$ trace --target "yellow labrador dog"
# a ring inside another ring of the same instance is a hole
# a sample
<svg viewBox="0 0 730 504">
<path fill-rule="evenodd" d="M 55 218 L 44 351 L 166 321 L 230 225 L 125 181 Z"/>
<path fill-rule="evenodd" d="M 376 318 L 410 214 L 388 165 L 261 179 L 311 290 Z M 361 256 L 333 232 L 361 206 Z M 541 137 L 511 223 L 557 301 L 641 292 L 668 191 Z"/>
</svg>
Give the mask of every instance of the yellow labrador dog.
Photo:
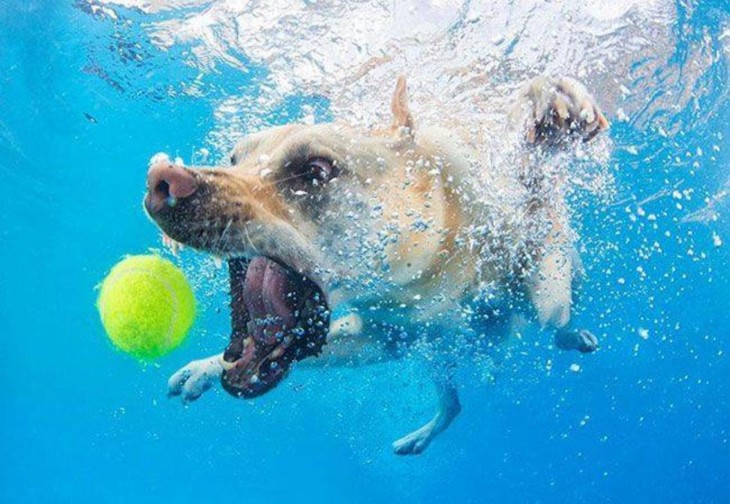
<svg viewBox="0 0 730 504">
<path fill-rule="evenodd" d="M 149 168 L 144 208 L 170 239 L 229 260 L 232 336 L 224 353 L 189 363 L 169 379 L 169 392 L 191 402 L 218 381 L 235 397 L 252 398 L 270 390 L 283 380 L 294 362 L 357 366 L 401 357 L 417 344 L 432 344 L 431 366 L 440 402 L 433 420 L 393 444 L 397 454 L 419 454 L 461 411 L 452 375 L 459 351 L 454 341 L 479 341 L 491 347 L 509 335 L 513 314 L 530 310 L 542 326 L 554 332 L 556 347 L 591 352 L 598 344 L 590 332 L 573 328 L 570 323 L 573 284 L 578 266 L 568 223 L 539 166 L 540 152 L 558 149 L 573 139 L 588 140 L 609 125 L 585 87 L 570 78 L 551 79 L 540 77 L 527 84 L 518 98 L 517 117 L 522 117 L 524 154 L 512 177 L 491 176 L 481 154 L 466 146 L 453 130 L 417 127 L 409 110 L 405 79 L 399 79 L 392 101 L 393 125 L 374 131 L 363 132 L 338 124 L 307 125 L 293 124 L 262 131 L 242 139 L 232 152 L 230 168 L 190 169 L 160 159 Z"/>
</svg>

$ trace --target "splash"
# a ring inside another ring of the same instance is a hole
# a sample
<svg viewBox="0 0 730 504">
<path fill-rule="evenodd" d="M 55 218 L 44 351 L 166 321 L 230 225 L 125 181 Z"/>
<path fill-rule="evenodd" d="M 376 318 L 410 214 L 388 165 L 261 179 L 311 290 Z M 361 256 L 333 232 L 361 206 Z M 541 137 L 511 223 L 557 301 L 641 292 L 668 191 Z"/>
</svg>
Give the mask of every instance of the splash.
<svg viewBox="0 0 730 504">
<path fill-rule="evenodd" d="M 703 157 L 684 145 L 689 134 L 700 132 L 728 99 L 726 87 L 730 47 L 726 15 L 720 9 L 691 2 L 621 0 L 616 2 L 463 1 L 437 0 L 426 2 L 354 1 L 295 2 L 277 1 L 125 0 L 88 0 L 81 3 L 115 27 L 115 40 L 123 61 L 149 61 L 164 78 L 151 99 L 188 97 L 210 101 L 215 119 L 204 143 L 221 160 L 240 136 L 283 122 L 311 123 L 339 119 L 366 129 L 389 122 L 388 102 L 397 75 L 408 75 L 412 109 L 418 125 L 439 125 L 456 130 L 483 154 L 491 175 L 515 178 L 515 138 L 503 134 L 511 98 L 523 82 L 538 74 L 575 76 L 586 84 L 613 122 L 612 145 L 606 141 L 576 148 L 569 163 L 557 156 L 543 166 L 554 178 L 566 181 L 560 190 L 569 203 L 566 213 L 587 215 L 593 221 L 590 233 L 577 226 L 582 248 L 591 251 L 591 264 L 608 278 L 621 271 L 619 283 L 605 280 L 605 306 L 615 306 L 614 298 L 637 296 L 653 299 L 648 293 L 661 289 L 662 275 L 647 260 L 674 248 L 688 248 L 693 239 L 661 226 L 661 218 L 712 223 L 723 216 L 724 186 L 700 181 L 703 166 L 716 158 Z M 120 74 L 119 65 L 96 63 L 93 74 L 129 90 L 138 74 Z M 677 218 L 667 206 L 673 191 L 692 189 L 703 208 L 684 208 Z M 489 185 L 482 166 L 474 166 L 476 187 Z M 507 206 L 518 194 L 495 195 Z M 471 230 L 472 238 L 485 230 Z M 723 140 L 717 137 L 718 153 Z"/>
<path fill-rule="evenodd" d="M 441 123 L 445 116 L 479 128 L 494 113 L 495 103 L 501 103 L 527 78 L 537 74 L 572 75 L 584 80 L 601 97 L 603 107 L 611 113 L 620 108 L 627 118 L 641 113 L 643 122 L 675 105 L 683 106 L 694 97 L 668 93 L 652 97 L 651 113 L 630 81 L 638 81 L 643 89 L 651 87 L 666 89 L 668 84 L 701 78 L 711 62 L 699 57 L 693 67 L 682 67 L 671 61 L 676 41 L 671 27 L 678 17 L 674 3 L 665 1 L 574 2 L 440 1 L 425 2 L 343 1 L 307 2 L 270 1 L 262 2 L 159 0 L 108 0 L 89 2 L 111 10 L 119 7 L 145 12 L 143 28 L 151 44 L 165 52 L 181 46 L 186 49 L 185 63 L 203 74 L 232 69 L 246 73 L 259 66 L 267 72 L 255 101 L 232 96 L 223 97 L 217 107 L 222 121 L 232 120 L 233 114 L 260 116 L 294 94 L 327 97 L 335 115 L 356 124 L 371 125 L 384 121 L 388 93 L 397 74 L 409 75 L 416 112 L 422 122 Z M 708 52 L 708 44 L 700 44 L 691 56 L 702 56 Z"/>
</svg>

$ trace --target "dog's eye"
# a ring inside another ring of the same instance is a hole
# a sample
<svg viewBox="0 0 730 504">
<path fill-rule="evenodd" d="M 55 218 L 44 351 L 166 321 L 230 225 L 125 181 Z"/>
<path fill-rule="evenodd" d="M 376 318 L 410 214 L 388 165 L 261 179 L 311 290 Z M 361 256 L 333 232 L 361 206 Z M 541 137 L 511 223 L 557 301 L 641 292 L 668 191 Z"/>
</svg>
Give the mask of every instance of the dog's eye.
<svg viewBox="0 0 730 504">
<path fill-rule="evenodd" d="M 319 157 L 308 160 L 305 166 L 305 173 L 314 184 L 323 184 L 328 182 L 337 176 L 337 172 L 335 164 L 329 160 L 324 158 Z"/>
</svg>

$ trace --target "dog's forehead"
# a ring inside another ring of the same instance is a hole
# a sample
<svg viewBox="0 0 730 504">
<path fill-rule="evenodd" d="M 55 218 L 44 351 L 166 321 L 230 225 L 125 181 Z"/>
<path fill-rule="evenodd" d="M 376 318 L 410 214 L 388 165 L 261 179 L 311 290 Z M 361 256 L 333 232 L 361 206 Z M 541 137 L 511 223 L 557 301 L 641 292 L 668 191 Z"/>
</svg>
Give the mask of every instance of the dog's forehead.
<svg viewBox="0 0 730 504">
<path fill-rule="evenodd" d="M 280 149 L 285 149 L 293 143 L 302 143 L 308 140 L 314 141 L 325 138 L 335 138 L 341 136 L 340 132 L 328 124 L 317 125 L 290 124 L 274 127 L 250 134 L 238 141 L 232 153 L 239 161 L 254 154 L 269 154 Z"/>
<path fill-rule="evenodd" d="M 260 162 L 261 158 L 273 160 L 285 159 L 294 153 L 311 150 L 313 154 L 322 149 L 326 153 L 343 155 L 352 150 L 357 150 L 357 146 L 371 143 L 373 139 L 357 134 L 354 130 L 342 126 L 327 123 L 314 125 L 292 124 L 270 128 L 247 136 L 237 143 L 231 155 L 231 161 L 233 165 L 247 161 Z"/>
<path fill-rule="evenodd" d="M 301 125 L 292 124 L 283 126 L 274 127 L 247 135 L 238 141 L 233 150 L 232 155 L 232 162 L 235 159 L 239 161 L 258 151 L 270 149 L 279 144 L 287 137 L 294 133 L 296 130 L 300 129 Z"/>
</svg>

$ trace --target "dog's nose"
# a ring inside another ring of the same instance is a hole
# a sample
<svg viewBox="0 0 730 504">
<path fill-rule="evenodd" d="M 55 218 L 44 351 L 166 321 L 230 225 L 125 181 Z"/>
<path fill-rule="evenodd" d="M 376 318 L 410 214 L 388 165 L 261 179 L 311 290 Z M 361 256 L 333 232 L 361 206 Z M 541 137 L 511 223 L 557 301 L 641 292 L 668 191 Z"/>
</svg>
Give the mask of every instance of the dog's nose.
<svg viewBox="0 0 730 504">
<path fill-rule="evenodd" d="M 173 165 L 168 162 L 162 162 L 154 165 L 149 169 L 147 177 L 147 194 L 145 198 L 145 206 L 150 213 L 158 212 L 166 207 L 173 207 L 181 199 L 186 198 L 194 194 L 197 189 L 199 184 L 197 178 L 194 173 L 180 166 Z"/>
</svg>

